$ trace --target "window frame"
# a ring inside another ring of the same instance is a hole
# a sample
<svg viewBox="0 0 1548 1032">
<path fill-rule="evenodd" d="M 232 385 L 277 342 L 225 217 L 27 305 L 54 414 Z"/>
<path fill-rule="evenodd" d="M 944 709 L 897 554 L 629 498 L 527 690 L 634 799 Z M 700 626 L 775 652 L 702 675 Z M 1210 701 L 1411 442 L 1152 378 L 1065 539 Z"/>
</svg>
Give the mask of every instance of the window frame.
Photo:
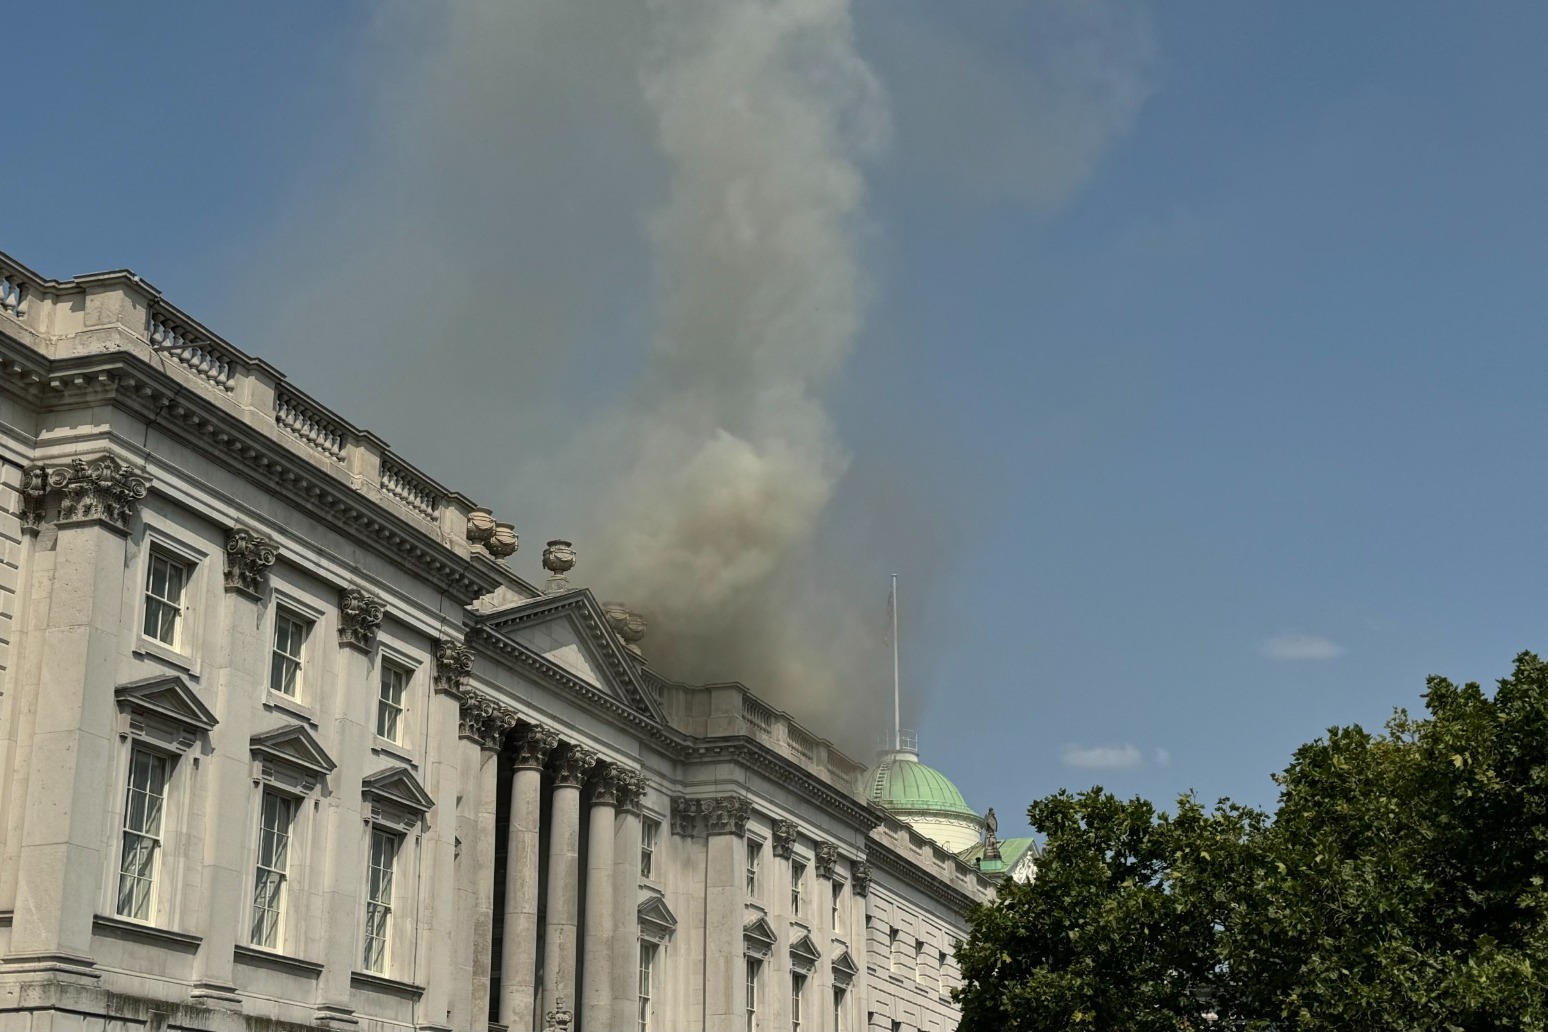
<svg viewBox="0 0 1548 1032">
<path fill-rule="evenodd" d="M 640 943 L 638 993 L 638 1023 L 637 1032 L 650 1032 L 653 1025 L 653 993 L 656 983 L 656 972 L 660 954 L 660 944 L 650 940 L 641 938 Z"/>
<path fill-rule="evenodd" d="M 368 843 L 363 914 L 364 920 L 360 942 L 361 971 L 386 977 L 392 969 L 394 957 L 394 918 L 396 902 L 398 856 L 404 844 L 405 835 L 371 823 Z M 391 851 L 385 866 L 378 865 L 377 845 L 379 841 L 391 843 Z M 380 913 L 380 935 L 373 934 L 373 913 Z M 372 940 L 379 940 L 381 945 L 373 963 Z M 385 879 L 378 879 L 378 871 L 386 871 Z"/>
<path fill-rule="evenodd" d="M 790 891 L 791 917 L 795 919 L 802 919 L 802 905 L 804 893 L 804 885 L 809 865 L 804 858 L 793 855 L 790 860 Z"/>
<path fill-rule="evenodd" d="M 763 840 L 748 836 L 745 840 L 745 859 L 746 893 L 750 898 L 756 899 L 761 897 L 761 865 L 763 848 L 764 844 Z"/>
<path fill-rule="evenodd" d="M 379 660 L 376 680 L 374 733 L 376 738 L 399 748 L 407 748 L 409 703 L 417 668 L 403 661 L 396 656 L 384 653 Z M 397 686 L 399 697 L 396 703 L 390 701 L 385 697 L 386 681 L 389 672 L 401 675 L 401 683 Z M 389 706 L 396 710 L 392 736 L 382 733 L 383 714 Z"/>
<path fill-rule="evenodd" d="M 662 823 L 659 819 L 649 815 L 643 815 L 641 819 L 640 860 L 640 878 L 654 880 L 654 855 Z"/>
<path fill-rule="evenodd" d="M 143 640 L 173 651 L 186 654 L 188 598 L 197 564 L 175 550 L 167 547 L 158 540 L 153 541 L 148 551 L 141 597 L 140 636 Z M 170 594 L 155 594 L 153 589 L 158 561 L 165 564 L 168 570 L 167 583 L 171 580 L 171 571 L 175 569 L 180 576 L 175 600 Z M 160 613 L 162 609 L 172 609 L 170 640 L 152 632 L 152 612 Z"/>
<path fill-rule="evenodd" d="M 803 996 L 808 980 L 808 975 L 801 971 L 791 971 L 791 994 L 790 998 L 791 1012 L 791 1032 L 800 1032 L 802 1023 L 802 1013 L 801 1008 Z"/>
<path fill-rule="evenodd" d="M 113 884 L 113 912 L 118 918 L 156 925 L 161 901 L 163 854 L 167 836 L 166 825 L 168 799 L 177 757 L 136 741 L 131 744 L 126 769 L 122 780 L 123 806 L 119 821 L 119 860 Z M 138 766 L 137 761 L 142 756 L 160 765 L 160 779 L 155 831 L 131 827 Z M 150 873 L 130 874 L 130 834 L 150 843 L 148 860 L 140 862 L 140 870 Z M 125 907 L 126 878 L 132 878 L 145 884 L 145 891 L 137 903 L 131 888 L 129 909 Z"/>
<path fill-rule="evenodd" d="M 308 654 L 317 625 L 317 620 L 295 606 L 282 602 L 275 605 L 270 640 L 270 667 L 268 683 L 268 690 L 271 695 L 277 695 L 293 702 L 303 701 L 308 693 L 304 691 L 307 685 L 307 671 L 310 664 Z M 301 627 L 301 638 L 294 654 L 282 651 L 279 640 L 282 621 Z M 289 692 L 275 686 L 275 672 L 278 664 L 286 660 L 294 664 L 293 690 Z"/>
<path fill-rule="evenodd" d="M 750 956 L 745 958 L 745 992 L 746 1032 L 757 1032 L 758 1001 L 763 963 L 762 959 Z"/>
<path fill-rule="evenodd" d="M 301 799 L 289 793 L 266 786 L 260 790 L 257 829 L 257 839 L 253 863 L 254 874 L 247 946 L 283 952 L 290 910 L 291 859 L 296 843 L 296 823 L 301 810 Z M 279 830 L 268 827 L 268 804 L 272 799 L 286 812 L 279 866 L 264 863 L 266 833 Z M 278 889 L 274 906 L 262 908 L 274 915 L 267 927 L 267 942 L 260 939 L 258 930 L 260 903 L 260 887 L 266 875 L 277 876 Z"/>
</svg>

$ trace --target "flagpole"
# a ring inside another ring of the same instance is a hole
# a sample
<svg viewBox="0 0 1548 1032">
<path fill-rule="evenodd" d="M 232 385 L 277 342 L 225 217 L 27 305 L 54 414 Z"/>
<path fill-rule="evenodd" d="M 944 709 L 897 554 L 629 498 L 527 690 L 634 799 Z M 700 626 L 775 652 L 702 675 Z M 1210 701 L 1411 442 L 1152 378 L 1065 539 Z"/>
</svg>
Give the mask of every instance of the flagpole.
<svg viewBox="0 0 1548 1032">
<path fill-rule="evenodd" d="M 900 691 L 899 686 L 899 651 L 897 627 L 897 576 L 894 572 L 892 576 L 892 604 L 891 608 L 894 681 L 894 750 L 901 749 Z"/>
</svg>

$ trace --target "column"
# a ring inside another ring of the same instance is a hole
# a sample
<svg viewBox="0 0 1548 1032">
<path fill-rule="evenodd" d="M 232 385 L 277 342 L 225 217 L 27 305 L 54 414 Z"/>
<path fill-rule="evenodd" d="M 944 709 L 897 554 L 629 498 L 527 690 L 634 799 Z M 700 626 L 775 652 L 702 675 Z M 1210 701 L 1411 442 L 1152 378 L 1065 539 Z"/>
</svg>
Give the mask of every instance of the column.
<svg viewBox="0 0 1548 1032">
<path fill-rule="evenodd" d="M 544 965 L 545 977 L 544 1012 L 573 1011 L 575 1006 L 578 906 L 578 850 L 580 807 L 580 786 L 588 770 L 598 760 L 595 752 L 582 746 L 567 743 L 556 748 L 550 766 L 555 778 L 553 791 L 546 906 Z"/>
<path fill-rule="evenodd" d="M 587 861 L 587 890 L 583 935 L 585 961 L 579 1032 L 605 1032 L 611 1027 L 613 938 L 613 883 L 615 819 L 617 800 L 625 771 L 615 763 L 597 763 L 592 776 Z"/>
<path fill-rule="evenodd" d="M 751 807 L 745 798 L 726 796 L 703 800 L 680 800 L 678 806 L 685 811 L 696 804 L 708 834 L 705 875 L 705 1032 L 734 1032 L 745 1027 L 745 943 L 743 931 L 745 916 L 745 858 L 743 838 Z M 760 1026 L 774 1029 L 767 1007 L 771 982 L 765 965 L 760 1003 Z M 674 834 L 681 825 L 693 829 L 693 817 L 681 822 L 674 813 Z"/>
<path fill-rule="evenodd" d="M 504 924 L 499 1022 L 513 1032 L 527 1032 L 534 1028 L 535 981 L 540 845 L 541 783 L 544 764 L 558 740 L 555 732 L 545 726 L 532 724 L 520 728 L 515 735 L 515 757 L 507 841 Z"/>
<path fill-rule="evenodd" d="M 475 1032 L 487 1028 L 490 1009 L 491 976 L 493 964 L 493 916 L 498 758 L 506 733 L 518 722 L 514 712 L 496 704 L 481 726 L 479 780 L 479 805 L 477 819 L 477 878 L 473 932 L 474 942 L 470 1028 Z"/>
<path fill-rule="evenodd" d="M 629 1029 L 635 1027 L 637 1002 L 637 967 L 639 959 L 639 928 L 638 917 L 641 835 L 641 805 L 647 782 L 639 772 L 624 771 L 621 775 L 614 826 L 613 921 L 612 938 L 612 1029 Z M 666 849 L 664 841 L 658 843 L 657 863 L 664 862 Z"/>
<path fill-rule="evenodd" d="M 485 724 L 499 708 L 488 698 L 470 690 L 460 695 L 457 756 L 457 802 L 455 829 L 455 870 L 456 956 L 453 968 L 455 974 L 449 1006 L 449 1023 L 456 1029 L 482 1028 L 487 1020 L 488 939 L 484 944 L 484 953 L 479 953 L 476 933 L 481 881 L 493 879 L 492 857 L 485 861 L 479 847 L 479 819 L 483 807 L 482 752 Z M 477 972 L 481 962 L 485 970 L 484 1012 L 477 1011 Z"/>
</svg>

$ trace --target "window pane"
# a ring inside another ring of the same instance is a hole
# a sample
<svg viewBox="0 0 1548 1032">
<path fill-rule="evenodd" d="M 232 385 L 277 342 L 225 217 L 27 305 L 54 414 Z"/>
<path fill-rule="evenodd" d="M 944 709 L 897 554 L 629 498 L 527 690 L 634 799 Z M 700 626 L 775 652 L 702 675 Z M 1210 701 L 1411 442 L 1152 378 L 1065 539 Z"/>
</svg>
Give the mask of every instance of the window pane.
<svg viewBox="0 0 1548 1032">
<path fill-rule="evenodd" d="M 159 554 L 153 554 L 148 566 L 143 634 L 170 646 L 176 644 L 177 621 L 182 607 L 187 570 L 184 565 Z"/>
</svg>

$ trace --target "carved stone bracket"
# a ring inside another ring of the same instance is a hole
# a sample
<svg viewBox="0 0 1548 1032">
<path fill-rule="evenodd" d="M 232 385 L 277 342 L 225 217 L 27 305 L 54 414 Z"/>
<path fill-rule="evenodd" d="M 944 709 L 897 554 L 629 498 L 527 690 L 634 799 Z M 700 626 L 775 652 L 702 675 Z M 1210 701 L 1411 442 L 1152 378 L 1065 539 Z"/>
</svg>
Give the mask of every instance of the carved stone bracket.
<svg viewBox="0 0 1548 1032">
<path fill-rule="evenodd" d="M 864 860 L 853 860 L 850 865 L 851 871 L 851 878 L 850 882 L 852 889 L 856 896 L 867 897 L 872 877 L 872 869 L 870 863 Z"/>
<path fill-rule="evenodd" d="M 261 599 L 269 586 L 269 571 L 276 561 L 279 549 L 272 541 L 247 528 L 238 526 L 228 531 L 224 555 L 224 579 L 226 588 L 254 599 Z"/>
<path fill-rule="evenodd" d="M 554 775 L 556 787 L 579 787 L 591 767 L 597 763 L 598 755 L 595 751 L 577 744 L 565 743 L 558 747 L 550 757 L 550 769 Z"/>
<path fill-rule="evenodd" d="M 616 807 L 620 796 L 625 788 L 626 775 L 630 773 L 615 762 L 600 762 L 593 768 L 591 782 L 591 800 L 593 804 Z"/>
<path fill-rule="evenodd" d="M 37 531 L 45 519 L 49 496 L 58 494 L 59 502 L 56 523 L 60 527 L 98 523 L 121 534 L 127 534 L 139 500 L 146 497 L 151 479 L 145 471 L 127 466 L 111 455 L 103 455 L 91 459 L 73 458 L 65 465 L 50 468 L 41 464 L 28 465 L 22 472 L 22 524 L 24 529 Z"/>
<path fill-rule="evenodd" d="M 643 797 L 647 788 L 647 781 L 642 772 L 624 769 L 620 774 L 620 785 L 617 804 L 620 811 L 636 815 L 641 812 Z"/>
<path fill-rule="evenodd" d="M 439 640 L 435 647 L 435 662 L 434 687 L 436 691 L 460 696 L 465 690 L 474 665 L 474 656 L 471 649 L 460 643 L 449 640 Z"/>
<path fill-rule="evenodd" d="M 751 814 L 751 806 L 746 798 L 738 796 L 721 796 L 703 800 L 703 810 L 707 825 L 708 834 L 734 834 L 739 836 L 743 834 Z"/>
<path fill-rule="evenodd" d="M 816 872 L 818 877 L 831 880 L 835 877 L 839 855 L 838 848 L 833 842 L 818 842 L 815 847 L 814 863 Z"/>
<path fill-rule="evenodd" d="M 792 856 L 797 829 L 796 824 L 792 821 L 777 818 L 773 823 L 771 848 L 774 856 L 781 859 L 788 859 Z"/>
<path fill-rule="evenodd" d="M 519 769 L 536 769 L 540 770 L 544 767 L 551 752 L 558 744 L 558 734 L 552 729 L 540 724 L 527 724 L 514 735 L 515 745 L 514 764 Z"/>
<path fill-rule="evenodd" d="M 339 644 L 368 652 L 374 647 L 378 630 L 385 616 L 385 606 L 382 601 L 357 588 L 347 588 L 340 594 Z"/>
</svg>

